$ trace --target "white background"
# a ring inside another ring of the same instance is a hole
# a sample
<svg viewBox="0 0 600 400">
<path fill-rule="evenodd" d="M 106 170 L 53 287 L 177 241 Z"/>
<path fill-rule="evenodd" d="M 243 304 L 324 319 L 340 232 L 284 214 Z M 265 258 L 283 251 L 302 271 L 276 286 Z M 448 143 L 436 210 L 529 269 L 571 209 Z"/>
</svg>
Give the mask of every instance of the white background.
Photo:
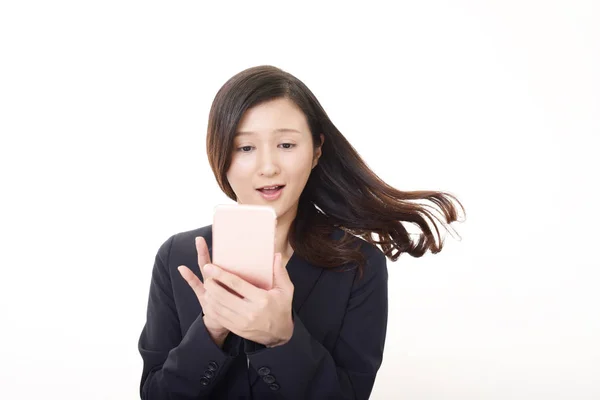
<svg viewBox="0 0 600 400">
<path fill-rule="evenodd" d="M 151 270 L 157 248 L 172 234 L 210 224 L 213 205 L 228 201 L 218 188 L 205 156 L 205 136 L 209 107 L 219 87 L 234 74 L 253 65 L 273 64 L 303 79 L 320 100 L 335 124 L 381 177 L 402 190 L 432 189 L 454 193 L 467 208 L 467 222 L 452 225 L 460 237 L 446 232 L 443 252 L 418 259 L 405 255 L 389 265 L 390 315 L 386 351 L 373 393 L 373 399 L 600 399 L 600 277 L 598 255 L 598 160 L 600 121 L 600 13 L 598 1 L 460 1 L 328 3 L 195 2 L 65 1 L 4 1 L 0 7 L 0 172 L 1 176 L 0 399 L 136 399 L 142 366 L 136 343 L 144 323 Z"/>
</svg>

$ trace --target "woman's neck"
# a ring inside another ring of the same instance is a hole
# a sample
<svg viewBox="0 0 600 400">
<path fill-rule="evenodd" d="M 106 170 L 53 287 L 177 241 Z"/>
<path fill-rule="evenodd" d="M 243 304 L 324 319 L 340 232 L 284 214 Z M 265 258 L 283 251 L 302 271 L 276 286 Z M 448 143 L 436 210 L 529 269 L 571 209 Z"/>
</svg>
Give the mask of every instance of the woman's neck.
<svg viewBox="0 0 600 400">
<path fill-rule="evenodd" d="M 287 260 L 291 257 L 293 253 L 293 249 L 289 242 L 289 234 L 292 223 L 296 215 L 296 211 L 292 213 L 291 211 L 279 217 L 277 221 L 275 236 L 275 252 L 281 253 L 283 260 Z"/>
</svg>

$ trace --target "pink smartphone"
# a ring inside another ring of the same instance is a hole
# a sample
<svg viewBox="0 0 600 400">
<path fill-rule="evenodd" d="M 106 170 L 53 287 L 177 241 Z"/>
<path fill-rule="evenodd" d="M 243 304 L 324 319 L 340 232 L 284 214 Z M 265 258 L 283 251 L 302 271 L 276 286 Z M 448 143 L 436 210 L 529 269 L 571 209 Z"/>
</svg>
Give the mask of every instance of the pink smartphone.
<svg viewBox="0 0 600 400">
<path fill-rule="evenodd" d="M 239 276 L 245 280 L 260 288 L 267 290 L 271 289 L 273 284 L 273 265 L 275 246 L 275 230 L 277 218 L 274 210 L 271 206 L 230 204 L 232 205 L 217 205 L 214 210 L 212 232 L 212 262 L 226 270 Z"/>
</svg>

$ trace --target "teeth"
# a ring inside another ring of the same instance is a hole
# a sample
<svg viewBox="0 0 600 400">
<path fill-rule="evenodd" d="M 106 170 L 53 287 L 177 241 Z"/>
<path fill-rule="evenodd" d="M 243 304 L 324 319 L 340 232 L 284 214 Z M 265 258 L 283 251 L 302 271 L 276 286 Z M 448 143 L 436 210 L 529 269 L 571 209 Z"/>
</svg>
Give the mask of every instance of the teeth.
<svg viewBox="0 0 600 400">
<path fill-rule="evenodd" d="M 261 189 L 268 189 L 266 190 L 275 189 L 279 187 L 280 186 L 275 186 L 271 187 L 265 187 Z"/>
</svg>

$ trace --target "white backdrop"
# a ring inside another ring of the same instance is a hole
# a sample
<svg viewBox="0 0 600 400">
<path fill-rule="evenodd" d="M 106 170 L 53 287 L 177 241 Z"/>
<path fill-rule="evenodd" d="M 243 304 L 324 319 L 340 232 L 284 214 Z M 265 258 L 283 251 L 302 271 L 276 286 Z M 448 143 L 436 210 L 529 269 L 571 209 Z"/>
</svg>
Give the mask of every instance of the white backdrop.
<svg viewBox="0 0 600 400">
<path fill-rule="evenodd" d="M 293 73 L 312 89 L 338 127 L 380 176 L 402 190 L 430 189 L 453 192 L 467 208 L 467 223 L 453 225 L 462 240 L 446 233 L 445 249 L 439 254 L 390 262 L 390 317 L 385 356 L 372 399 L 600 399 L 600 346 L 598 234 L 598 160 L 600 121 L 600 9 L 598 1 L 462 1 L 326 3 L 202 2 L 6 1 L 0 4 L 0 113 L 1 151 L 0 399 L 136 399 L 142 366 L 136 343 L 144 323 L 152 263 L 159 245 L 174 233 L 210 224 L 213 205 L 229 201 L 218 189 L 205 155 L 205 135 L 209 105 L 220 86 L 235 73 L 253 65 L 272 64 Z"/>
</svg>

